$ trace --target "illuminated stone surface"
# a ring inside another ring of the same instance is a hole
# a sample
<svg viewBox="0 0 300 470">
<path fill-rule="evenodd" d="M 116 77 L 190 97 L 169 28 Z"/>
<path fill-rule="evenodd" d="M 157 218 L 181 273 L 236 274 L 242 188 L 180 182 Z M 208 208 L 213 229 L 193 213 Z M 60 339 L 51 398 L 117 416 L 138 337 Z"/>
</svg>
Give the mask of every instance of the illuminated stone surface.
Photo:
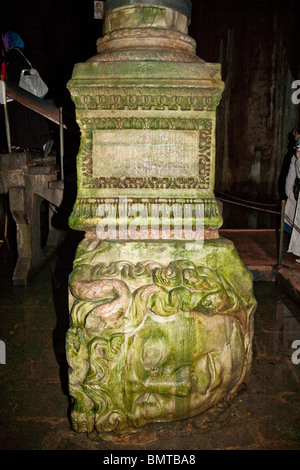
<svg viewBox="0 0 300 470">
<path fill-rule="evenodd" d="M 112 432 L 127 433 L 152 421 L 170 421 L 190 417 L 212 406 L 228 395 L 232 395 L 248 381 L 252 357 L 253 315 L 256 304 L 252 294 L 252 278 L 241 262 L 232 243 L 225 239 L 209 240 L 199 249 L 196 243 L 174 242 L 111 242 L 99 241 L 96 237 L 86 236 L 78 248 L 70 283 L 70 303 L 71 321 L 67 336 L 67 349 L 70 372 L 69 378 L 70 392 L 75 401 L 72 411 L 73 428 L 78 432 L 91 431 L 95 428 L 101 433 Z"/>
<path fill-rule="evenodd" d="M 253 315 L 256 305 L 252 292 L 252 277 L 240 260 L 232 243 L 219 237 L 218 232 L 222 222 L 214 195 L 215 153 L 215 114 L 224 86 L 220 79 L 220 65 L 206 63 L 195 55 L 195 43 L 187 34 L 188 18 L 182 12 L 161 6 L 159 0 L 156 5 L 126 5 L 108 12 L 104 25 L 104 37 L 98 41 L 98 54 L 85 63 L 76 65 L 68 86 L 76 106 L 77 120 L 81 130 L 81 144 L 77 158 L 78 184 L 77 198 L 69 222 L 72 228 L 87 232 L 78 248 L 70 281 L 70 326 L 67 336 L 70 393 L 74 400 L 71 415 L 73 428 L 80 433 L 96 428 L 102 436 L 110 432 L 129 433 L 150 422 L 183 419 L 204 411 L 229 395 L 233 395 L 248 382 L 252 357 Z"/>
</svg>

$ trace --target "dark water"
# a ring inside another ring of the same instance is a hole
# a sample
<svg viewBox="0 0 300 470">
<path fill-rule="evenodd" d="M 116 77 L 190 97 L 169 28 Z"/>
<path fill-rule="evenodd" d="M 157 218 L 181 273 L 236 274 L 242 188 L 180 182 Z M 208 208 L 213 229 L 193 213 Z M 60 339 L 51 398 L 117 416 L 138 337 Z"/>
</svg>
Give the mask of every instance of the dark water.
<svg viewBox="0 0 300 470">
<path fill-rule="evenodd" d="M 268 344 L 260 345 L 263 351 L 267 352 L 271 356 L 277 357 L 281 355 L 284 357 L 291 357 L 296 348 L 292 348 L 294 341 L 300 341 L 300 306 L 295 303 L 292 298 L 285 293 L 275 282 L 254 282 L 253 288 L 256 299 L 258 303 L 257 310 L 255 314 L 255 333 L 257 338 L 260 334 L 265 334 L 268 339 Z M 254 339 L 254 351 L 257 350 L 257 341 Z"/>
</svg>

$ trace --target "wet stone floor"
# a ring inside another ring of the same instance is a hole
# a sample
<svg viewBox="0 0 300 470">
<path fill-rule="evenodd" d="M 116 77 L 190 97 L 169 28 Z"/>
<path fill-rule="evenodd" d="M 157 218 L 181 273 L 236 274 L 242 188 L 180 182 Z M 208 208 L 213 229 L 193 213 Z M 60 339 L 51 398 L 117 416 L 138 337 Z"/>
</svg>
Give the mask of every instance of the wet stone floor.
<svg viewBox="0 0 300 470">
<path fill-rule="evenodd" d="M 132 450 L 140 451 L 165 450 L 300 450 L 300 364 L 296 364 L 300 357 L 292 346 L 294 341 L 300 340 L 300 308 L 272 282 L 254 282 L 254 291 L 258 304 L 255 319 L 254 353 L 251 377 L 248 387 L 233 398 L 228 399 L 206 412 L 193 418 L 178 422 L 153 424 L 141 429 L 135 434 L 124 437 L 113 436 L 110 440 L 101 440 L 96 431 L 90 434 L 77 434 L 71 429 L 68 414 L 69 402 L 67 380 L 67 365 L 65 355 L 65 334 L 68 327 L 67 280 L 71 268 L 77 241 L 70 239 L 27 287 L 13 287 L 9 281 L 10 273 L 9 261 L 4 266 L 5 280 L 1 283 L 0 324 L 0 339 L 6 344 L 6 364 L 0 364 L 0 450 L 79 450 L 123 451 Z M 8 256 L 1 258 L 10 260 Z"/>
</svg>

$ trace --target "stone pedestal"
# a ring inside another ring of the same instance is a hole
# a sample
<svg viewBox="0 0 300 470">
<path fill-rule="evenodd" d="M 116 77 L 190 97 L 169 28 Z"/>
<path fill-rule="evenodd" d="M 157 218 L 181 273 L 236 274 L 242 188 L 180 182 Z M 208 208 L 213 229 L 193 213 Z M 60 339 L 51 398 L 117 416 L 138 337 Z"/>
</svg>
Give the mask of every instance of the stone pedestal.
<svg viewBox="0 0 300 470">
<path fill-rule="evenodd" d="M 135 216 L 139 215 L 141 231 L 149 226 L 149 217 L 155 217 L 157 205 L 162 204 L 170 209 L 175 205 L 181 208 L 186 227 L 196 218 L 196 209 L 201 212 L 207 238 L 217 237 L 217 230 L 222 224 L 213 191 L 215 155 L 215 112 L 223 87 L 220 77 L 220 67 L 216 64 L 149 61 L 136 60 L 115 62 L 90 62 L 75 66 L 72 79 L 69 85 L 77 110 L 77 117 L 82 133 L 80 151 L 78 157 L 78 194 L 70 221 L 72 228 L 82 230 L 94 230 L 108 224 L 110 214 L 116 221 L 117 238 L 124 238 L 124 232 Z M 150 235 L 141 233 L 140 237 L 148 239 Z M 126 203 L 126 214 L 121 203 Z"/>
<path fill-rule="evenodd" d="M 218 230 L 223 222 L 214 196 L 215 132 L 215 114 L 223 89 L 219 64 L 210 64 L 195 56 L 195 42 L 186 34 L 189 18 L 186 8 L 190 2 L 178 0 L 171 9 L 168 0 L 157 1 L 107 0 L 108 8 L 103 37 L 98 42 L 98 54 L 85 63 L 76 65 L 68 86 L 76 106 L 77 118 L 82 133 L 80 150 L 77 158 L 78 191 L 70 222 L 72 228 L 87 232 L 78 248 L 70 281 L 70 326 L 67 336 L 70 393 L 74 400 L 71 413 L 73 429 L 80 432 L 97 430 L 103 435 L 108 432 L 128 433 L 150 422 L 184 419 L 205 410 L 246 384 L 249 378 L 252 355 L 253 315 L 256 304 L 252 291 L 252 276 L 241 262 L 232 243 L 219 237 Z"/>
</svg>

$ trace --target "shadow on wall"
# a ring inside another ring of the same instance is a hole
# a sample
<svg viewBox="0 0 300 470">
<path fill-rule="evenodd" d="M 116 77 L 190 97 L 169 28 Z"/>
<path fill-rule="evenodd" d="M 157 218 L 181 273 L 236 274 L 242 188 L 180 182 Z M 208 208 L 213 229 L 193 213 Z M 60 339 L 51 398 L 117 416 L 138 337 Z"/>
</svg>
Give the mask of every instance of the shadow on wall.
<svg viewBox="0 0 300 470">
<path fill-rule="evenodd" d="M 53 332 L 53 346 L 57 363 L 59 364 L 61 387 L 64 395 L 69 396 L 68 387 L 68 365 L 66 357 L 65 345 L 66 341 L 66 333 L 69 327 L 68 283 L 69 276 L 73 268 L 73 262 L 78 244 L 84 236 L 83 232 L 77 232 L 69 229 L 66 238 L 59 248 L 55 257 L 51 260 L 52 282 L 52 287 L 55 311 L 56 315 L 56 327 Z"/>
</svg>

